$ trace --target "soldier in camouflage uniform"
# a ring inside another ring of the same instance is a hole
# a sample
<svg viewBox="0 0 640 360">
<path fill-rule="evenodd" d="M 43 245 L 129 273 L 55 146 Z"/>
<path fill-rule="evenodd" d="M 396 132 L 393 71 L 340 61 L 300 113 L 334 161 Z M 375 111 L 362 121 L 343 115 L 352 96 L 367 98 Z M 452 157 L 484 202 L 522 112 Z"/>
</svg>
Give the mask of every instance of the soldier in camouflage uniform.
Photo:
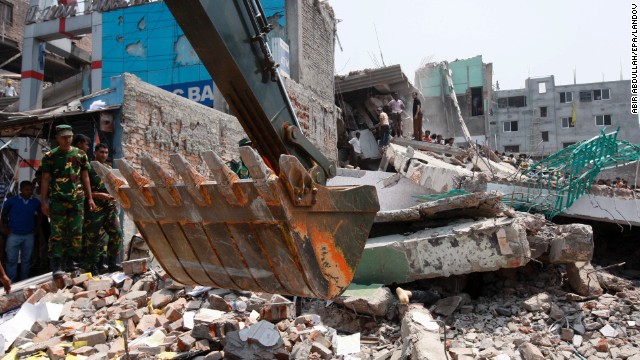
<svg viewBox="0 0 640 360">
<path fill-rule="evenodd" d="M 86 154 L 75 147 L 71 146 L 73 133 L 70 125 L 58 125 L 56 129 L 56 139 L 58 146 L 44 155 L 41 166 L 42 174 L 42 187 L 41 191 L 42 213 L 51 218 L 51 235 L 49 241 L 49 256 L 54 279 L 63 276 L 62 264 L 65 258 L 75 259 L 79 257 L 81 248 L 84 200 L 86 195 L 89 210 L 94 210 L 95 206 L 91 193 L 88 173 L 89 167 L 89 162 Z"/>
<path fill-rule="evenodd" d="M 85 268 L 95 274 L 99 273 L 103 258 L 107 258 L 108 272 L 121 271 L 122 267 L 117 262 L 123 236 L 120 226 L 118 215 L 118 209 L 114 198 L 110 195 L 101 179 L 92 167 L 89 171 L 89 176 L 91 187 L 92 196 L 95 202 L 96 207 L 95 211 L 90 211 L 85 206 L 85 213 L 83 229 L 83 243 L 85 259 Z M 107 161 L 109 153 L 108 147 L 104 144 L 96 144 L 94 151 L 95 160 L 108 167 Z M 102 240 L 105 239 L 101 230 L 108 236 L 108 241 Z M 105 246 L 107 250 L 105 254 Z"/>
<path fill-rule="evenodd" d="M 232 171 L 237 174 L 240 179 L 246 179 L 250 178 L 250 175 L 248 169 L 245 165 L 242 160 L 237 161 L 235 160 L 231 160 L 227 164 Z M 246 146 L 252 146 L 252 141 L 248 138 L 244 138 L 238 142 L 239 147 Z"/>
</svg>

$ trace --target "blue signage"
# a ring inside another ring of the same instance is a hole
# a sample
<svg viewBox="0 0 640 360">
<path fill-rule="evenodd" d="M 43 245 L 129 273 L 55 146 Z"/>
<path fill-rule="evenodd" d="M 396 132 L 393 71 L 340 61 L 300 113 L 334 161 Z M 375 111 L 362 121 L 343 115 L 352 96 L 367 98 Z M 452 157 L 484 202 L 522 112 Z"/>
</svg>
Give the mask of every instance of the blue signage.
<svg viewBox="0 0 640 360">
<path fill-rule="evenodd" d="M 199 103 L 206 106 L 212 107 L 214 103 L 213 92 L 214 94 L 214 86 L 212 80 L 206 80 L 202 81 L 198 81 L 183 83 L 158 86 L 163 89 L 184 97 L 188 99 Z"/>
<path fill-rule="evenodd" d="M 126 72 L 134 74 L 144 81 L 207 106 L 213 106 L 214 85 L 211 76 L 200 60 L 164 2 L 153 2 L 145 5 L 127 7 L 102 13 L 103 30 L 102 49 L 103 63 L 102 78 L 103 88 L 108 88 L 112 77 Z M 288 74 L 289 49 L 286 40 L 285 0 L 262 0 L 269 23 L 274 26 L 274 30 L 269 33 L 272 49 L 282 72 Z"/>
</svg>

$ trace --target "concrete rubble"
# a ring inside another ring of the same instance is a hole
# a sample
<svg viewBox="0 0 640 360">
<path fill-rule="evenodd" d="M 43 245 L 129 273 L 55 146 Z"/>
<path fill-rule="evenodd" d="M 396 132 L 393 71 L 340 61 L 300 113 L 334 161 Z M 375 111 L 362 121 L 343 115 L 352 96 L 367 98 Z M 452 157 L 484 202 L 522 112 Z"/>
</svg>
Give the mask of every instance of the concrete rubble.
<svg viewBox="0 0 640 360">
<path fill-rule="evenodd" d="M 20 310 L 3 316 L 0 331 L 5 341 L 6 359 L 64 359 L 71 355 L 79 359 L 124 359 L 127 352 L 130 359 L 156 359 L 189 358 L 202 360 L 219 359 L 452 359 L 636 359 L 640 349 L 640 283 L 624 279 L 600 269 L 594 279 L 602 290 L 599 294 L 579 295 L 567 281 L 570 264 L 531 262 L 524 266 L 458 277 L 443 278 L 411 283 L 410 289 L 433 291 L 440 299 L 432 304 L 400 302 L 390 287 L 379 285 L 353 285 L 341 296 L 330 302 L 310 299 L 292 299 L 275 294 L 252 293 L 181 285 L 172 280 L 159 268 L 144 266 L 145 272 L 108 274 L 95 279 L 84 275 L 63 278 L 61 285 L 50 281 L 22 290 L 24 302 L 15 304 Z M 46 308 L 44 317 L 33 309 Z"/>
<path fill-rule="evenodd" d="M 53 281 L 49 279 L 0 296 L 0 331 L 3 359 L 269 359 L 494 359 L 499 360 L 640 359 L 640 281 L 625 279 L 591 264 L 594 253 L 594 235 L 591 226 L 580 224 L 557 225 L 540 216 L 516 211 L 503 204 L 503 194 L 487 190 L 488 179 L 508 181 L 513 169 L 461 149 L 397 139 L 383 152 L 383 169 L 395 169 L 395 173 L 342 168 L 329 186 L 365 184 L 376 185 L 381 205 L 352 284 L 342 295 L 330 301 L 287 297 L 276 294 L 243 292 L 179 284 L 146 258 L 123 262 L 123 272 L 92 278 L 88 273 Z M 416 295 L 409 304 L 397 297 L 399 285 Z M 421 299 L 419 290 L 429 293 Z"/>
</svg>

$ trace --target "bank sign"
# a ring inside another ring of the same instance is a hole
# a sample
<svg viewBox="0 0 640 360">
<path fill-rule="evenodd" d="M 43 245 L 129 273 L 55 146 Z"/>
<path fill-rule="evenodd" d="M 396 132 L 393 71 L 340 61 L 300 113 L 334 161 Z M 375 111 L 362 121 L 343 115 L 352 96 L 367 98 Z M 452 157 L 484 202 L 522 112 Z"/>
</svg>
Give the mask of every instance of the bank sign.
<svg viewBox="0 0 640 360">
<path fill-rule="evenodd" d="M 197 81 L 185 83 L 158 86 L 163 89 L 209 107 L 213 107 L 214 103 L 213 93 L 214 95 L 214 86 L 212 80 L 206 80 L 202 81 Z"/>
</svg>

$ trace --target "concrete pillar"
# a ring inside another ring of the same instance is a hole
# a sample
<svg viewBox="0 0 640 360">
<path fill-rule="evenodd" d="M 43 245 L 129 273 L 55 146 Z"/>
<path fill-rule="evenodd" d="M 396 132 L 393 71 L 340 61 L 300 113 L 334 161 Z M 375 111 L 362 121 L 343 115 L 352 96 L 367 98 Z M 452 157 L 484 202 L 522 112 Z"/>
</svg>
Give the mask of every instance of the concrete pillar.
<svg viewBox="0 0 640 360">
<path fill-rule="evenodd" d="M 289 45 L 290 78 L 299 83 L 300 81 L 300 70 L 303 59 L 301 57 L 302 51 L 301 47 L 302 29 L 300 22 L 302 17 L 302 7 L 301 0 L 285 0 L 286 20 L 286 28 Z"/>
<path fill-rule="evenodd" d="M 45 62 L 44 50 L 45 44 L 40 40 L 35 37 L 35 28 L 36 24 L 25 25 L 22 49 L 21 80 L 20 87 L 21 87 L 19 105 L 19 111 L 25 111 L 34 109 L 38 109 L 42 107 L 42 83 L 44 79 L 44 60 Z M 40 0 L 30 0 L 28 5 L 33 6 L 39 5 Z"/>
<path fill-rule="evenodd" d="M 91 14 L 92 20 L 92 42 L 91 65 L 91 92 L 93 93 L 102 90 L 102 70 L 103 66 L 102 59 L 103 58 L 102 51 L 102 13 L 96 11 Z"/>
<path fill-rule="evenodd" d="M 19 110 L 24 111 L 42 108 L 42 83 L 44 79 L 44 63 L 45 59 L 44 52 L 45 43 L 29 34 L 33 34 L 34 25 L 29 25 L 25 27 L 25 36 L 23 44 L 23 51 L 21 73 L 21 91 L 19 105 Z"/>
</svg>

